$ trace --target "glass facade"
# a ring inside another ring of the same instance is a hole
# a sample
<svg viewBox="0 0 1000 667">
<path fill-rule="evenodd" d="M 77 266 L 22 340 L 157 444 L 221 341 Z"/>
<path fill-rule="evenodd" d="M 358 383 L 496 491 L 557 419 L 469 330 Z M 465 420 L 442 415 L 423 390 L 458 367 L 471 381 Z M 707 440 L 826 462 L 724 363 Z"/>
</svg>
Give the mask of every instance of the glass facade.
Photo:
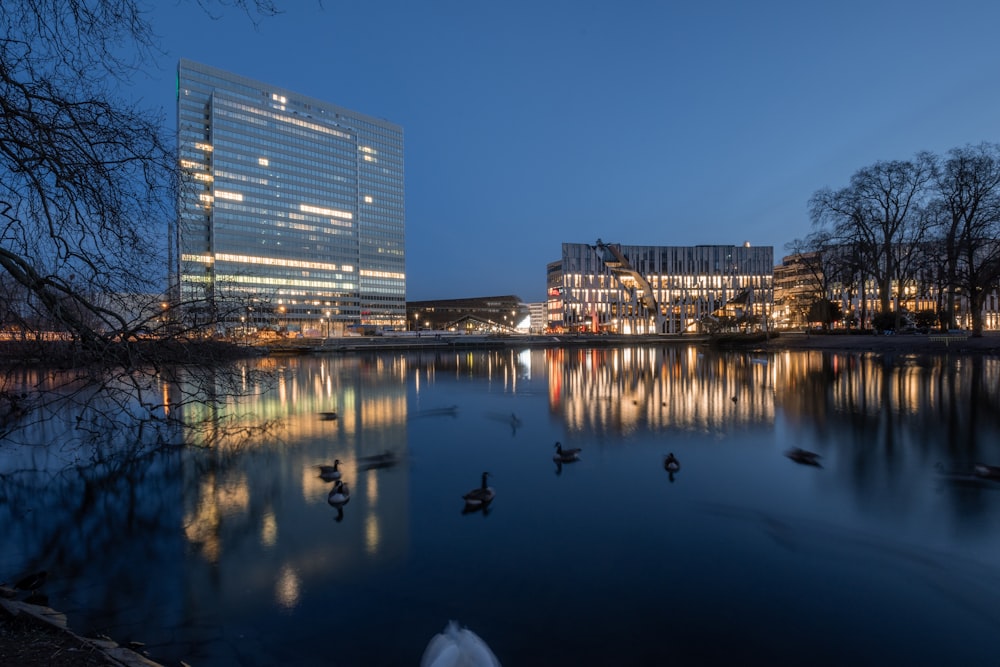
<svg viewBox="0 0 1000 667">
<path fill-rule="evenodd" d="M 603 243 L 599 238 L 596 244 L 564 243 L 558 269 L 550 264 L 548 286 L 550 328 L 577 331 L 609 332 L 629 334 L 678 333 L 710 330 L 724 326 L 751 328 L 767 328 L 773 299 L 773 248 L 769 246 L 634 246 Z"/>
<path fill-rule="evenodd" d="M 178 155 L 181 180 L 177 223 L 172 232 L 172 294 L 195 317 L 202 311 L 228 323 L 335 334 L 354 326 L 397 328 L 405 326 L 405 241 L 403 131 L 398 125 L 191 61 L 181 60 L 177 71 Z"/>
</svg>

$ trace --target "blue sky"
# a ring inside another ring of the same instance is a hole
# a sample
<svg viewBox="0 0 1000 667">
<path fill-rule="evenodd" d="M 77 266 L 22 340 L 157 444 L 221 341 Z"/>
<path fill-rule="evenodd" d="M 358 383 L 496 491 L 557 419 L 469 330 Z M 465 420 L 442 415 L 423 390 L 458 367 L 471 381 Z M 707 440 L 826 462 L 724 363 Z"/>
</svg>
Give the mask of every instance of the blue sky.
<svg viewBox="0 0 1000 667">
<path fill-rule="evenodd" d="M 762 1 L 432 0 L 325 1 L 284 0 L 282 14 L 253 23 L 237 10 L 214 8 L 214 21 L 192 1 L 152 3 L 149 17 L 161 41 L 160 69 L 131 92 L 175 124 L 174 75 L 177 59 L 185 57 L 398 123 L 405 133 L 408 300 L 516 294 L 526 301 L 543 300 L 546 263 L 560 259 L 562 242 L 669 245 L 736 244 L 771 245 L 779 262 L 787 242 L 810 233 L 807 200 L 819 188 L 845 186 L 855 171 L 878 160 L 907 159 L 922 149 L 942 154 L 952 148 L 996 140 L 1000 116 L 1000 49 L 995 45 L 1000 3 L 963 1 Z"/>
</svg>

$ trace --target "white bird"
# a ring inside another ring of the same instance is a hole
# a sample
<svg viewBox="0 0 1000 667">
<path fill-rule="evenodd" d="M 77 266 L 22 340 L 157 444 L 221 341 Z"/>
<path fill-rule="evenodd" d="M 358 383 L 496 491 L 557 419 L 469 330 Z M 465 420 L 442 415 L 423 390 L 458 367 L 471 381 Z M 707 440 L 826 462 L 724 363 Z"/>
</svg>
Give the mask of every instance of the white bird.
<svg viewBox="0 0 1000 667">
<path fill-rule="evenodd" d="M 1000 481 L 1000 466 L 989 465 L 981 463 L 976 463 L 974 466 L 974 473 L 977 477 Z"/>
<path fill-rule="evenodd" d="M 566 463 L 578 460 L 582 448 L 576 448 L 564 449 L 558 440 L 555 444 L 556 452 L 553 457 L 553 460 L 559 463 Z"/>
<path fill-rule="evenodd" d="M 330 492 L 328 496 L 328 503 L 335 506 L 342 506 L 348 502 L 350 498 L 350 494 L 347 485 L 340 481 L 337 481 L 334 487 Z"/>
<path fill-rule="evenodd" d="M 335 460 L 333 465 L 318 465 L 317 467 L 320 472 L 320 477 L 326 481 L 335 481 L 341 479 L 341 473 L 338 468 L 339 464 L 342 463 L 338 460 Z"/>
<path fill-rule="evenodd" d="M 490 474 L 489 472 L 482 472 L 481 486 L 470 491 L 462 496 L 468 508 L 476 508 L 484 506 L 491 502 L 495 496 L 495 490 L 487 485 L 487 479 Z"/>
<path fill-rule="evenodd" d="M 444 631 L 434 636 L 428 644 L 421 659 L 420 667 L 500 667 L 500 663 L 489 647 L 478 635 L 466 628 L 460 628 L 455 621 L 449 621 Z"/>
</svg>

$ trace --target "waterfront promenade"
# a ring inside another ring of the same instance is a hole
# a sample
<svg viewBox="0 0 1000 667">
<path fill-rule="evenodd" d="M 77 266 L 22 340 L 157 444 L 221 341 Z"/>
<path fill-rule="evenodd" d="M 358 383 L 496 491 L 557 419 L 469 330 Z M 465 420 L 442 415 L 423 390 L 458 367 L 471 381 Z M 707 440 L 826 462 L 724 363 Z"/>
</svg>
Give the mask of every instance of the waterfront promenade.
<svg viewBox="0 0 1000 667">
<path fill-rule="evenodd" d="M 1000 332 L 989 332 L 977 338 L 964 333 L 942 333 L 889 335 L 861 334 L 855 335 L 794 332 L 783 332 L 763 337 L 756 335 L 743 340 L 733 336 L 720 337 L 698 334 L 630 335 L 560 334 L 530 335 L 485 335 L 434 333 L 419 336 L 412 334 L 289 339 L 269 342 L 264 346 L 270 354 L 305 354 L 391 350 L 551 347 L 612 347 L 626 345 L 709 345 L 715 344 L 762 349 L 818 349 L 852 351 L 933 353 L 1000 353 Z"/>
</svg>

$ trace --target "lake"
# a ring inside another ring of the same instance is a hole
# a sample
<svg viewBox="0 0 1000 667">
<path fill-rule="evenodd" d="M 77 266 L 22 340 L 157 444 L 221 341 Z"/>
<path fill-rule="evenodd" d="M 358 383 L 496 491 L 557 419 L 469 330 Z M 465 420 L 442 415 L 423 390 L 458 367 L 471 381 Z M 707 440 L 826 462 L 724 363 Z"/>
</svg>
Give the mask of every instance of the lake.
<svg viewBox="0 0 1000 667">
<path fill-rule="evenodd" d="M 976 461 L 1000 465 L 1000 361 L 997 357 L 784 351 L 738 352 L 678 345 L 589 349 L 423 351 L 260 359 L 247 362 L 236 377 L 255 394 L 224 406 L 243 425 L 268 427 L 245 443 L 223 433 L 204 433 L 188 446 L 116 458 L 97 447 L 74 447 L 73 431 L 100 418 L 66 413 L 27 429 L 26 442 L 0 444 L 0 534 L 4 534 L 0 580 L 43 569 L 50 573 L 43 591 L 79 634 L 143 642 L 150 658 L 169 665 L 418 665 L 429 639 L 453 619 L 482 637 L 504 665 L 808 664 L 813 665 L 994 665 L 1000 618 L 1000 483 L 972 476 Z M 350 501 L 335 508 L 316 466 L 338 460 Z M 479 486 L 483 471 L 497 494 L 485 510 L 466 512 L 462 495 Z M 817 465 L 801 465 L 784 455 L 794 446 L 817 453 Z M 576 462 L 554 463 L 555 443 L 582 450 Z M 673 452 L 682 466 L 674 475 L 664 469 L 664 456 Z M 169 405 L 178 388 L 164 382 L 162 393 Z M 177 405 L 195 418 L 203 409 Z"/>
</svg>

